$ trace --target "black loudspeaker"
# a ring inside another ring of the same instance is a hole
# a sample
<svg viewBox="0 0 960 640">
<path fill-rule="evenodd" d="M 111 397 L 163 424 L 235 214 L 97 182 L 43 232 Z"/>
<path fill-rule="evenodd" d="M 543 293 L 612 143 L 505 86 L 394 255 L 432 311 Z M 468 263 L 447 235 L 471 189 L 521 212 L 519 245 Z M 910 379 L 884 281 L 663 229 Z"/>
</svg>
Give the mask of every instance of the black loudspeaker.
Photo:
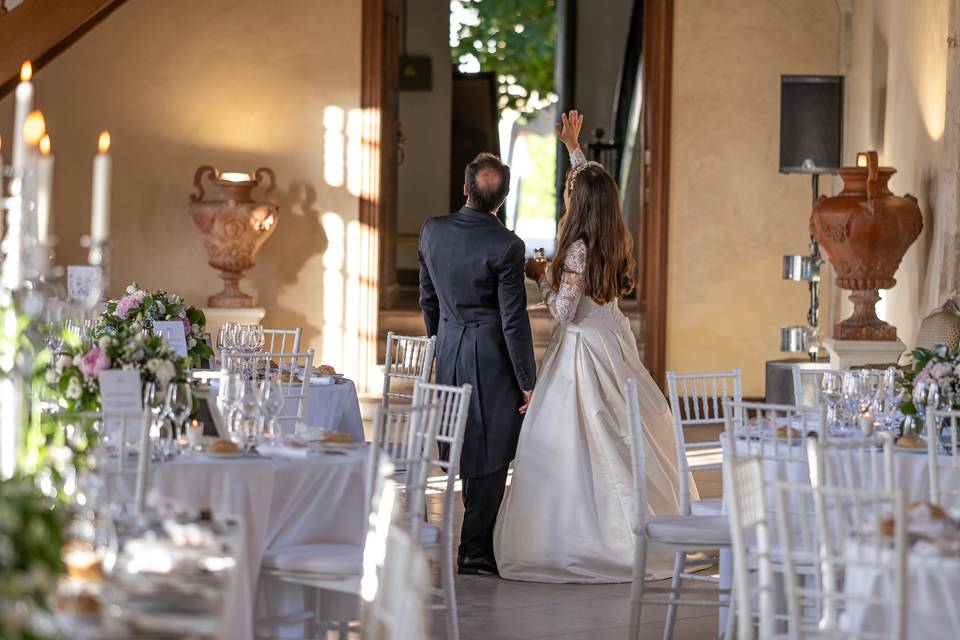
<svg viewBox="0 0 960 640">
<path fill-rule="evenodd" d="M 841 162 L 843 76 L 802 76 L 784 75 L 781 79 L 780 160 L 780 173 L 813 173 L 826 174 L 835 173 Z"/>
</svg>

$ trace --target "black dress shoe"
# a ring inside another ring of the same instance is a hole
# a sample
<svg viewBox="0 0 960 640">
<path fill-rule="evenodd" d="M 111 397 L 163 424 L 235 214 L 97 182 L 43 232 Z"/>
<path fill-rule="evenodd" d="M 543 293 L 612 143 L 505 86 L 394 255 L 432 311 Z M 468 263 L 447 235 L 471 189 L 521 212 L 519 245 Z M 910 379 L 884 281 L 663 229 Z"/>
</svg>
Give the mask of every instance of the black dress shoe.
<svg viewBox="0 0 960 640">
<path fill-rule="evenodd" d="M 493 558 L 488 556 L 484 557 L 475 557 L 461 556 L 458 561 L 458 573 L 461 575 L 493 575 L 500 576 Z"/>
</svg>

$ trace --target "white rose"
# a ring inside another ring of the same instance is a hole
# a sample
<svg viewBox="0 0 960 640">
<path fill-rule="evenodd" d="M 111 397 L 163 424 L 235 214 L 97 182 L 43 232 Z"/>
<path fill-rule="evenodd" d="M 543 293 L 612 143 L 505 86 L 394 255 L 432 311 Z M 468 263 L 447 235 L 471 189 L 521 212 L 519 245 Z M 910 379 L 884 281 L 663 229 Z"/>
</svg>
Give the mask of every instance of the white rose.
<svg viewBox="0 0 960 640">
<path fill-rule="evenodd" d="M 109 336 L 105 335 L 101 336 L 98 342 L 98 346 L 102 349 L 105 350 L 110 347 L 113 343 L 113 338 Z"/>
<path fill-rule="evenodd" d="M 196 334 L 200 333 L 200 328 L 198 324 L 192 324 L 191 327 L 191 333 Z"/>
<path fill-rule="evenodd" d="M 59 375 L 57 371 L 53 369 L 48 369 L 45 374 L 45 379 L 47 383 L 51 385 L 56 384 L 59 380 Z"/>
<path fill-rule="evenodd" d="M 188 341 L 188 347 L 189 349 L 193 349 L 197 345 L 197 341 L 194 337 L 189 337 L 187 343 Z"/>
<path fill-rule="evenodd" d="M 137 287 L 133 284 L 126 286 L 126 293 L 128 294 L 132 294 L 136 292 L 137 291 Z"/>
<path fill-rule="evenodd" d="M 182 298 L 179 295 L 175 294 L 171 294 L 169 297 L 171 302 L 174 304 L 179 304 L 182 302 Z"/>
<path fill-rule="evenodd" d="M 155 368 L 154 375 L 161 386 L 165 386 L 176 376 L 176 369 L 172 362 L 166 360 L 159 361 Z"/>
<path fill-rule="evenodd" d="M 66 398 L 75 400 L 80 398 L 82 394 L 82 387 L 79 381 L 75 376 L 70 378 L 65 394 Z"/>
</svg>

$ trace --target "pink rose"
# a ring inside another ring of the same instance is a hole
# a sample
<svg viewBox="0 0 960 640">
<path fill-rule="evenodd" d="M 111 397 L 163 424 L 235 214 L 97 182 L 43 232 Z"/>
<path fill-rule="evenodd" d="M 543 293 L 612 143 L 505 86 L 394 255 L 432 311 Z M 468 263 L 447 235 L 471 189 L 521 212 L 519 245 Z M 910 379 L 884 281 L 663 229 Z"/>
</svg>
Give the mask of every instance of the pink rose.
<svg viewBox="0 0 960 640">
<path fill-rule="evenodd" d="M 191 323 L 188 318 L 184 317 L 179 317 L 184 326 L 185 336 L 187 337 L 191 336 L 192 328 Z"/>
<path fill-rule="evenodd" d="M 944 376 L 953 373 L 953 368 L 950 364 L 944 363 L 937 363 L 931 367 L 929 373 L 932 378 L 937 380 Z"/>
<path fill-rule="evenodd" d="M 98 347 L 93 347 L 90 351 L 83 355 L 78 365 L 79 368 L 86 379 L 91 380 L 96 379 L 100 371 L 110 368 L 111 362 L 109 357 L 106 352 Z"/>
</svg>

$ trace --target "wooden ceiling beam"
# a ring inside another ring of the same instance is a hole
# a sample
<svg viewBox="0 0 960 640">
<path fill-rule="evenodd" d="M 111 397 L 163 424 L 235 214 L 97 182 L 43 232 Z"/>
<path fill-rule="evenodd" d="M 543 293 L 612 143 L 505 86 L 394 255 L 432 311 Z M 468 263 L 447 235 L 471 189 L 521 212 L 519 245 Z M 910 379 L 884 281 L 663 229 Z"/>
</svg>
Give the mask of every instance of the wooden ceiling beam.
<svg viewBox="0 0 960 640">
<path fill-rule="evenodd" d="M 19 80 L 20 67 L 23 61 L 30 60 L 35 73 L 117 8 L 124 0 L 27 0 L 8 12 L 0 15 L 0 91 L 0 98 L 10 92 Z"/>
</svg>

